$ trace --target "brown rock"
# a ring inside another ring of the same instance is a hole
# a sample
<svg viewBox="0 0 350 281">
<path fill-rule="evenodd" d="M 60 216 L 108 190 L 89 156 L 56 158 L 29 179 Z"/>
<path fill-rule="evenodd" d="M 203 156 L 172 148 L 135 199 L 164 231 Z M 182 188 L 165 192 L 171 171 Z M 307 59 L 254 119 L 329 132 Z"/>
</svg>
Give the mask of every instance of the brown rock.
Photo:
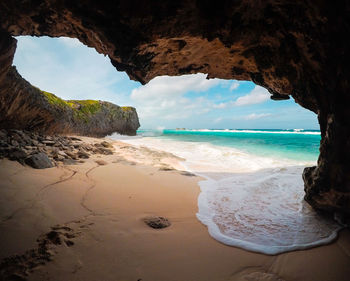
<svg viewBox="0 0 350 281">
<path fill-rule="evenodd" d="M 82 140 L 76 137 L 72 137 L 74 136 L 68 138 L 71 140 L 74 141 L 82 141 Z"/>
<path fill-rule="evenodd" d="M 78 155 L 77 154 L 72 152 L 68 150 L 64 152 L 67 154 L 65 155 L 67 155 L 73 159 L 78 159 Z"/>
<path fill-rule="evenodd" d="M 65 152 L 61 151 L 58 151 L 58 155 L 63 156 L 61 157 L 67 158 L 68 156 Z"/>
<path fill-rule="evenodd" d="M 110 143 L 106 141 L 102 141 L 104 142 L 101 142 L 101 145 L 106 148 L 113 148 L 113 145 Z"/>
<path fill-rule="evenodd" d="M 79 156 L 77 157 L 84 159 L 88 159 L 90 156 L 87 152 L 81 151 L 79 151 L 77 155 Z"/>
<path fill-rule="evenodd" d="M 7 138 L 7 132 L 4 130 L 0 130 L 0 140 L 2 140 L 6 138 Z"/>
<path fill-rule="evenodd" d="M 95 162 L 99 165 L 106 165 L 109 163 L 103 160 L 95 160 Z"/>
<path fill-rule="evenodd" d="M 46 145 L 51 146 L 55 145 L 55 141 L 49 140 L 43 140 L 42 143 Z"/>
<path fill-rule="evenodd" d="M 166 218 L 158 216 L 151 216 L 143 219 L 144 222 L 150 227 L 156 229 L 160 229 L 168 227 L 171 225 L 170 221 Z"/>
<path fill-rule="evenodd" d="M 11 142 L 10 142 L 12 146 L 18 147 L 19 145 L 19 143 L 15 140 L 11 140 Z"/>
<path fill-rule="evenodd" d="M 28 155 L 28 151 L 22 148 L 14 148 L 9 154 L 8 158 L 11 160 L 13 160 L 18 161 L 23 163 L 25 158 L 27 158 L 29 154 Z"/>
<path fill-rule="evenodd" d="M 100 148 L 100 150 L 101 154 L 108 155 L 112 155 L 113 153 L 114 152 L 110 149 L 106 148 Z"/>
<path fill-rule="evenodd" d="M 45 153 L 37 153 L 35 154 L 34 154 L 25 159 L 25 163 L 30 166 L 34 168 L 39 169 L 49 168 L 53 167 L 53 164 Z"/>
<path fill-rule="evenodd" d="M 53 160 L 54 159 L 57 161 L 62 161 L 66 158 L 58 154 L 57 154 L 53 156 Z"/>
</svg>

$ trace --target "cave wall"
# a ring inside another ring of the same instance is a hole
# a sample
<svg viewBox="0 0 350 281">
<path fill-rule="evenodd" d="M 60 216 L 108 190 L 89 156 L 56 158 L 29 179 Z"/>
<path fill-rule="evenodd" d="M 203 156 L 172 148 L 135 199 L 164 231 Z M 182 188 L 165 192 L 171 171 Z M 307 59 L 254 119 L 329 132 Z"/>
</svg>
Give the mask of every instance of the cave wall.
<svg viewBox="0 0 350 281">
<path fill-rule="evenodd" d="M 116 69 L 127 72 L 130 78 L 145 83 L 158 75 L 177 75 L 201 72 L 208 74 L 208 78 L 250 80 L 268 89 L 272 99 L 287 99 L 290 95 L 302 106 L 317 113 L 320 125 L 322 138 L 317 167 L 306 169 L 304 173 L 306 199 L 314 208 L 350 215 L 350 150 L 349 75 L 349 56 L 350 44 L 347 38 L 350 33 L 350 2 L 346 1 L 272 0 L 211 1 L 207 0 L 150 1 L 132 0 L 109 1 L 27 0 L 13 0 L 0 2 L 0 85 L 11 62 L 16 42 L 10 37 L 19 35 L 52 36 L 64 36 L 77 38 L 85 44 L 108 56 Z"/>
</svg>

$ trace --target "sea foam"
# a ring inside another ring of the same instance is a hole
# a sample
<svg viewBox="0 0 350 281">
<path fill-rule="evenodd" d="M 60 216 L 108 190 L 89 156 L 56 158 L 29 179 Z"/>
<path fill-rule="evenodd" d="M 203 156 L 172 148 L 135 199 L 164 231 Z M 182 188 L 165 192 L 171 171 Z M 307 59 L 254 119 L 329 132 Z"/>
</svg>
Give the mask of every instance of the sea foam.
<svg viewBox="0 0 350 281">
<path fill-rule="evenodd" d="M 209 179 L 200 183 L 201 191 L 198 201 L 199 210 L 197 216 L 200 221 L 208 227 L 210 235 L 225 244 L 267 254 L 276 254 L 288 251 L 304 249 L 330 242 L 335 238 L 340 227 L 337 223 L 319 216 L 303 199 L 304 194 L 301 177 L 302 167 L 287 167 L 283 168 L 266 169 L 255 173 L 239 174 L 218 180 Z"/>
<path fill-rule="evenodd" d="M 206 225 L 211 236 L 224 244 L 266 254 L 276 254 L 289 251 L 308 248 L 328 243 L 334 239 L 341 226 L 332 220 L 321 217 L 303 200 L 304 193 L 301 175 L 305 165 L 312 165 L 314 162 L 305 162 L 256 156 L 233 148 L 214 145 L 209 143 L 181 141 L 151 137 L 147 137 L 139 139 L 130 139 L 125 141 L 135 145 L 145 146 L 155 149 L 167 151 L 186 159 L 183 164 L 186 169 L 207 179 L 200 182 L 201 192 L 198 199 L 198 209 L 197 218 Z"/>
<path fill-rule="evenodd" d="M 283 130 L 258 130 L 236 129 L 225 129 L 221 130 L 209 129 L 184 129 L 180 131 L 197 132 L 207 132 L 234 133 L 254 133 L 275 134 L 294 134 L 315 135 L 319 135 L 322 134 L 318 131 L 304 131 L 304 129 Z"/>
</svg>

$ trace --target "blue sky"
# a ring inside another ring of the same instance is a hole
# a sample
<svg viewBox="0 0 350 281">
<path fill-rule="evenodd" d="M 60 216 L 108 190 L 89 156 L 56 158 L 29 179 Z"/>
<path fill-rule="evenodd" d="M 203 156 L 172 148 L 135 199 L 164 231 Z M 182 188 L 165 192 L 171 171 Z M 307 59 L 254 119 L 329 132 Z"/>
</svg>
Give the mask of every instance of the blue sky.
<svg viewBox="0 0 350 281">
<path fill-rule="evenodd" d="M 267 90 L 248 81 L 244 81 L 213 79 L 207 80 L 205 74 L 188 75 L 173 77 L 166 76 L 156 77 L 143 87 L 139 82 L 131 81 L 125 73 L 117 71 L 111 64 L 108 58 L 85 46 L 75 39 L 66 38 L 30 37 L 17 37 L 18 43 L 14 62 L 20 74 L 32 84 L 44 90 L 51 92 L 64 99 L 92 99 L 109 101 L 122 106 L 126 105 L 136 107 L 138 113 L 142 129 L 159 128 L 175 128 L 179 127 L 194 128 L 236 128 L 261 129 L 265 128 L 278 129 L 300 128 L 309 129 L 319 129 L 316 115 L 296 104 L 293 99 L 278 102 L 270 100 Z"/>
</svg>

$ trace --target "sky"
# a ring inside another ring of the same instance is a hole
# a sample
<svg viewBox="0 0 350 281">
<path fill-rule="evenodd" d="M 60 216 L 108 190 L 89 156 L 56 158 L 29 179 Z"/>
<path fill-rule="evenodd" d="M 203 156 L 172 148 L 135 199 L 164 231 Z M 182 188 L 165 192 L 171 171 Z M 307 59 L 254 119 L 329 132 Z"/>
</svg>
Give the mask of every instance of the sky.
<svg viewBox="0 0 350 281">
<path fill-rule="evenodd" d="M 132 106 L 137 109 L 142 129 L 185 128 L 202 129 L 206 128 L 215 129 L 292 129 L 296 128 L 311 129 L 319 129 L 316 115 L 296 104 L 292 98 L 286 101 L 272 101 L 267 90 L 249 81 L 244 81 L 213 79 L 207 80 L 203 73 L 171 77 L 167 76 L 156 77 L 145 85 L 130 80 L 126 73 L 117 71 L 112 65 L 107 57 L 84 45 L 76 39 L 20 36 L 18 40 L 14 63 L 19 73 L 33 85 L 67 100 L 72 99 L 91 99 L 108 101 L 121 106 Z"/>
</svg>

